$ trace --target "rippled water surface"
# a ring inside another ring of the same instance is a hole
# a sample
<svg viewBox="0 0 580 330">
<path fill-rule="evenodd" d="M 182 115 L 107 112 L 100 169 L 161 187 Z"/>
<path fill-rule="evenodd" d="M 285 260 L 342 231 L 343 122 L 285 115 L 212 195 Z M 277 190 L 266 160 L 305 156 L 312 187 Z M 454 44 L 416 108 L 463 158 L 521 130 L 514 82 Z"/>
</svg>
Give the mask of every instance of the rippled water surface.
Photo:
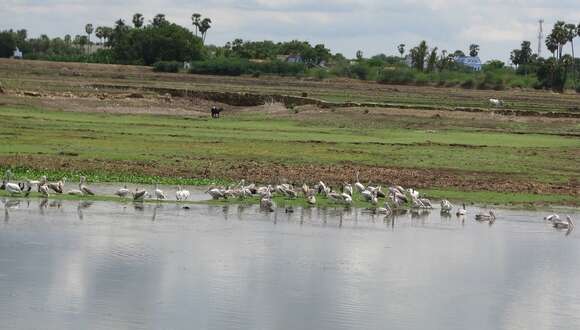
<svg viewBox="0 0 580 330">
<path fill-rule="evenodd" d="M 580 230 L 570 233 L 553 229 L 541 219 L 547 213 L 516 210 L 497 210 L 498 220 L 492 225 L 474 222 L 473 215 L 480 210 L 472 207 L 464 221 L 455 217 L 441 217 L 437 209 L 430 213 L 401 215 L 393 220 L 358 210 L 343 211 L 295 208 L 293 214 L 280 209 L 273 213 L 263 213 L 253 206 L 234 206 L 224 207 L 193 205 L 187 210 L 178 205 L 132 204 L 11 200 L 3 199 L 0 217 L 0 322 L 3 329 L 385 329 L 580 329 Z"/>
</svg>

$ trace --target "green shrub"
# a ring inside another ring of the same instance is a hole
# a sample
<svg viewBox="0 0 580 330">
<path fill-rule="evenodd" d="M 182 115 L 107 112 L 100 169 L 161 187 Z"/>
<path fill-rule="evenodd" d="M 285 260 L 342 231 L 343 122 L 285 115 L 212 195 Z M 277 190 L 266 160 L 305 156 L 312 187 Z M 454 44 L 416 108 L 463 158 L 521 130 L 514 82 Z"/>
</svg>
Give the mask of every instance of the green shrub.
<svg viewBox="0 0 580 330">
<path fill-rule="evenodd" d="M 245 59 L 233 58 L 215 58 L 209 60 L 192 62 L 190 70 L 190 73 L 199 74 L 238 76 L 244 74 L 250 74 L 253 76 L 259 76 L 263 74 L 291 75 L 295 76 L 305 72 L 306 68 L 304 64 L 296 63 L 288 63 L 279 61 L 261 62 L 252 62 Z"/>
<path fill-rule="evenodd" d="M 181 63 L 180 62 L 172 61 L 160 61 L 153 64 L 153 70 L 157 72 L 164 72 L 177 73 L 181 67 Z"/>
<path fill-rule="evenodd" d="M 460 84 L 461 87 L 467 89 L 471 89 L 473 88 L 475 84 L 473 79 L 470 78 L 464 81 Z"/>
<path fill-rule="evenodd" d="M 412 83 L 415 79 L 415 73 L 412 69 L 408 68 L 386 68 L 382 73 L 381 77 L 379 81 L 380 83 L 391 84 L 408 84 Z"/>
</svg>

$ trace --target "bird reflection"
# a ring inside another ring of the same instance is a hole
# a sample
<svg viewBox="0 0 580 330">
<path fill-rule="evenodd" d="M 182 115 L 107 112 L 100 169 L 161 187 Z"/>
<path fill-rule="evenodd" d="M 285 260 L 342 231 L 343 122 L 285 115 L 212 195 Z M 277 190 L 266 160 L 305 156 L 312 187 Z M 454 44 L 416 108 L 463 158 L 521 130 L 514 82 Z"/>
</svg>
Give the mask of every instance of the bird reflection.
<svg viewBox="0 0 580 330">
<path fill-rule="evenodd" d="M 133 206 L 135 211 L 143 211 L 144 209 L 144 203 L 142 202 L 133 202 Z"/>
<path fill-rule="evenodd" d="M 157 213 L 158 209 L 161 209 L 163 207 L 162 204 L 156 204 L 153 209 L 152 220 L 151 218 L 152 222 L 155 222 L 157 217 Z"/>
<path fill-rule="evenodd" d="M 77 206 L 77 213 L 79 220 L 84 220 L 84 217 L 83 210 L 88 208 L 94 203 L 91 201 L 80 201 Z"/>
</svg>

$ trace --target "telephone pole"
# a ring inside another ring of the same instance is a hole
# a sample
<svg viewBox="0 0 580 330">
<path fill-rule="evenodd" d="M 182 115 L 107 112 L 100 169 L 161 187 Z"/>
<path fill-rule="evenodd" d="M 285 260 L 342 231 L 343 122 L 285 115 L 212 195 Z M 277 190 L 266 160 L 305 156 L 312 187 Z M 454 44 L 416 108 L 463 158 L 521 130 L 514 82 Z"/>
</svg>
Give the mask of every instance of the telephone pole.
<svg viewBox="0 0 580 330">
<path fill-rule="evenodd" d="M 539 26 L 538 41 L 538 48 L 537 53 L 538 57 L 541 57 L 541 52 L 543 37 L 543 25 L 544 21 L 545 20 L 541 19 L 537 22 L 539 22 Z"/>
</svg>

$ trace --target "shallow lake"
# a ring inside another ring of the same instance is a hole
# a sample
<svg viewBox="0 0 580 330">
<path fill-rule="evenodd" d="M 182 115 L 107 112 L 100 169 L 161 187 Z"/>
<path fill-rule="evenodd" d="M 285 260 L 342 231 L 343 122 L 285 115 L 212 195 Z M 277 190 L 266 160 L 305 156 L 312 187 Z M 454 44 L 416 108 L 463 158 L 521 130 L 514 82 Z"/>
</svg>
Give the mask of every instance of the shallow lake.
<svg viewBox="0 0 580 330">
<path fill-rule="evenodd" d="M 296 208 L 289 214 L 282 208 L 273 213 L 264 213 L 254 206 L 219 206 L 191 205 L 187 210 L 176 204 L 149 204 L 139 205 L 105 202 L 54 201 L 3 199 L 0 203 L 0 320 L 2 329 L 378 329 L 580 329 L 580 230 L 569 233 L 553 228 L 542 219 L 548 212 L 496 209 L 499 219 L 492 225 L 473 221 L 478 208 L 470 207 L 464 221 L 456 216 L 442 217 L 436 209 L 429 213 L 401 215 L 393 219 L 371 214 L 363 210 L 308 209 Z M 578 222 L 580 212 L 567 210 Z"/>
</svg>

